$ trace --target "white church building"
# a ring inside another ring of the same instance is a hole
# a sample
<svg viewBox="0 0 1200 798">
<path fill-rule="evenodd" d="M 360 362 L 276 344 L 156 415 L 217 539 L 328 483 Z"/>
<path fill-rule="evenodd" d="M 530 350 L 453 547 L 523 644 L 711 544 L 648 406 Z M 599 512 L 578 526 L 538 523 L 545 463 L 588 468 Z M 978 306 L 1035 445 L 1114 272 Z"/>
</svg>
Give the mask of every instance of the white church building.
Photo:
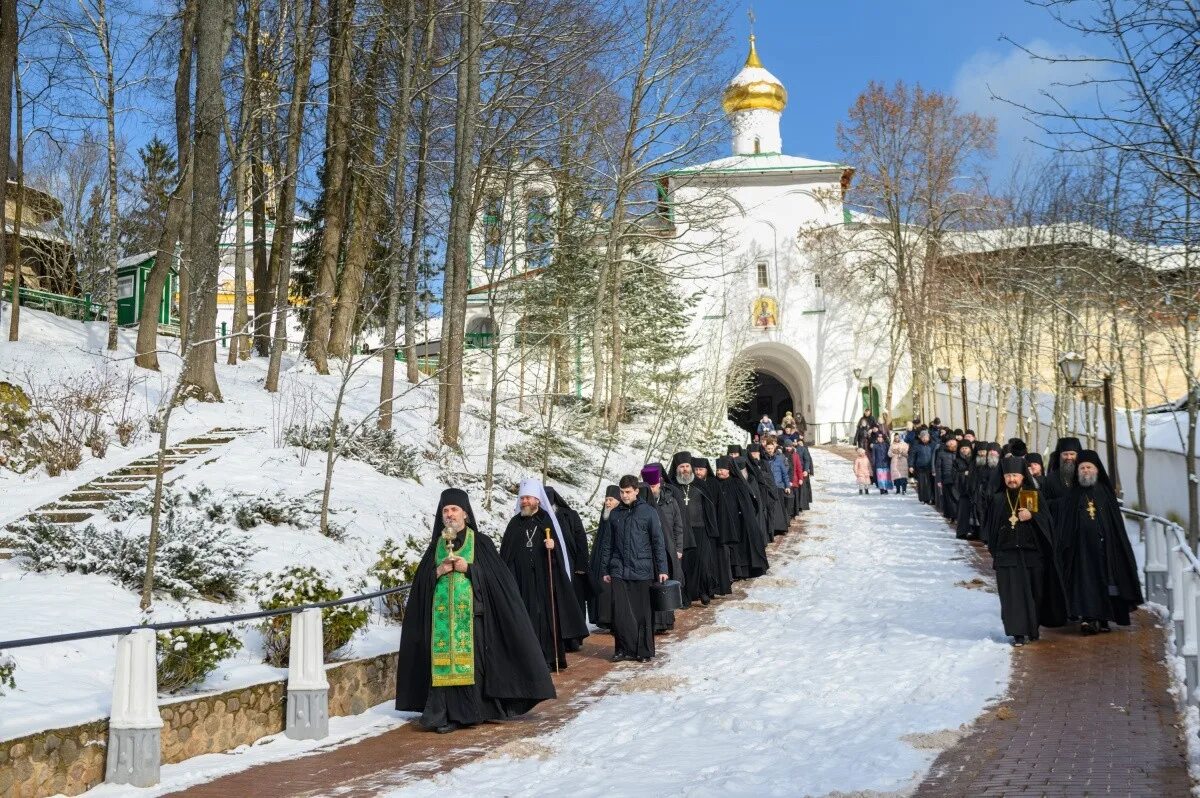
<svg viewBox="0 0 1200 798">
<path fill-rule="evenodd" d="M 660 239 L 661 259 L 686 293 L 700 295 L 687 336 L 695 345 L 693 367 L 703 380 L 722 379 L 736 359 L 744 359 L 754 371 L 753 395 L 742 410 L 729 415 L 744 426 L 766 414 L 777 420 L 789 409 L 823 441 L 840 434 L 861 414 L 869 383 L 877 410 L 888 357 L 886 321 L 873 320 L 856 308 L 836 306 L 822 288 L 819 276 L 809 265 L 797 237 L 802 228 L 844 224 L 849 218 L 841 200 L 854 175 L 852 166 L 784 154 L 779 125 L 788 100 L 785 85 L 762 65 L 752 36 L 745 65 L 724 89 L 723 106 L 732 130 L 731 156 L 669 172 L 660 181 L 672 233 Z M 553 185 L 536 166 L 527 177 L 531 188 L 524 208 L 515 202 L 518 228 L 527 227 L 553 205 Z M 492 317 L 478 300 L 468 308 L 467 339 L 503 331 L 518 320 Z M 489 371 L 478 360 L 467 369 L 475 385 L 486 386 Z M 908 384 L 893 384 L 894 397 L 903 396 Z M 488 234 L 485 226 L 478 225 L 476 240 Z"/>
</svg>

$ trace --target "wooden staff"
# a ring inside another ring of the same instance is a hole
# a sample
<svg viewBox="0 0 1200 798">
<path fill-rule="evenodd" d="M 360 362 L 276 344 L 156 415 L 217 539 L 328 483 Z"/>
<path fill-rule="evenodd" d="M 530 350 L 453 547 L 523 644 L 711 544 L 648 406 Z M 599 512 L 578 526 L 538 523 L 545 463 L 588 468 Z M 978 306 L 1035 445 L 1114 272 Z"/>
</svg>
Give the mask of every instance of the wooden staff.
<svg viewBox="0 0 1200 798">
<path fill-rule="evenodd" d="M 552 614 L 552 636 L 554 651 L 555 672 L 559 673 L 559 661 L 557 648 L 558 644 L 558 631 L 554 584 L 554 571 L 551 547 L 547 546 L 548 576 L 550 606 Z M 547 543 L 551 542 L 551 527 L 546 527 L 545 534 Z"/>
</svg>

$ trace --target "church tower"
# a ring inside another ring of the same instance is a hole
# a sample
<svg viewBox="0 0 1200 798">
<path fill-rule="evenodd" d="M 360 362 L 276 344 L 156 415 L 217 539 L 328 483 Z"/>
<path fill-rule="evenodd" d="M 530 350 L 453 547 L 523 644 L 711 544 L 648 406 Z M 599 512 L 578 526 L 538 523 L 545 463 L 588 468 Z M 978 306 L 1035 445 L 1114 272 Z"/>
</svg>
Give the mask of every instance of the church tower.
<svg viewBox="0 0 1200 798">
<path fill-rule="evenodd" d="M 733 156 L 782 153 L 780 120 L 787 101 L 787 91 L 778 79 L 764 68 L 755 48 L 755 37 L 751 33 L 749 54 L 743 68 L 731 81 L 723 94 L 723 108 L 729 118 L 733 133 L 732 142 Z"/>
</svg>

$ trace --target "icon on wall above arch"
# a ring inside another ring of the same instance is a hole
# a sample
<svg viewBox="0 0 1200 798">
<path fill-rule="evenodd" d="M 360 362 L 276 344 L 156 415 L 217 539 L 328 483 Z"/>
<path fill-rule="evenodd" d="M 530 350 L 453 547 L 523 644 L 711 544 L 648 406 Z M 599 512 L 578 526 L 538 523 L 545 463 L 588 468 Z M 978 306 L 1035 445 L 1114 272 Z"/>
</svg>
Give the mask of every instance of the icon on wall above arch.
<svg viewBox="0 0 1200 798">
<path fill-rule="evenodd" d="M 752 324 L 755 328 L 764 329 L 772 329 L 778 326 L 778 302 L 771 296 L 760 296 L 753 301 L 751 311 Z"/>
</svg>

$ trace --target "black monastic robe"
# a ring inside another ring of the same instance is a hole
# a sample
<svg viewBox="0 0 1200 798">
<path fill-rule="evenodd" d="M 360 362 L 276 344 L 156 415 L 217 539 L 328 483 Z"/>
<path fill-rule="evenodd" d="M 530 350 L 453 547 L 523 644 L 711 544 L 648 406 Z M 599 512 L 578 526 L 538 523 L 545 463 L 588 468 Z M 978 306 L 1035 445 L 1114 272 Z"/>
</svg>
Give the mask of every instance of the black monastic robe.
<svg viewBox="0 0 1200 798">
<path fill-rule="evenodd" d="M 510 521 L 503 536 L 499 556 L 508 566 L 513 575 L 548 664 L 553 668 L 556 654 L 559 669 L 565 668 L 568 645 L 574 647 L 575 642 L 588 636 L 587 624 L 576 600 L 558 545 L 549 553 L 553 564 L 553 584 L 549 577 L 545 530 L 553 527 L 545 509 L 540 509 L 532 516 L 515 515 Z M 553 590 L 555 612 L 551 611 L 551 589 Z M 556 539 L 552 530 L 550 539 Z"/>
</svg>

